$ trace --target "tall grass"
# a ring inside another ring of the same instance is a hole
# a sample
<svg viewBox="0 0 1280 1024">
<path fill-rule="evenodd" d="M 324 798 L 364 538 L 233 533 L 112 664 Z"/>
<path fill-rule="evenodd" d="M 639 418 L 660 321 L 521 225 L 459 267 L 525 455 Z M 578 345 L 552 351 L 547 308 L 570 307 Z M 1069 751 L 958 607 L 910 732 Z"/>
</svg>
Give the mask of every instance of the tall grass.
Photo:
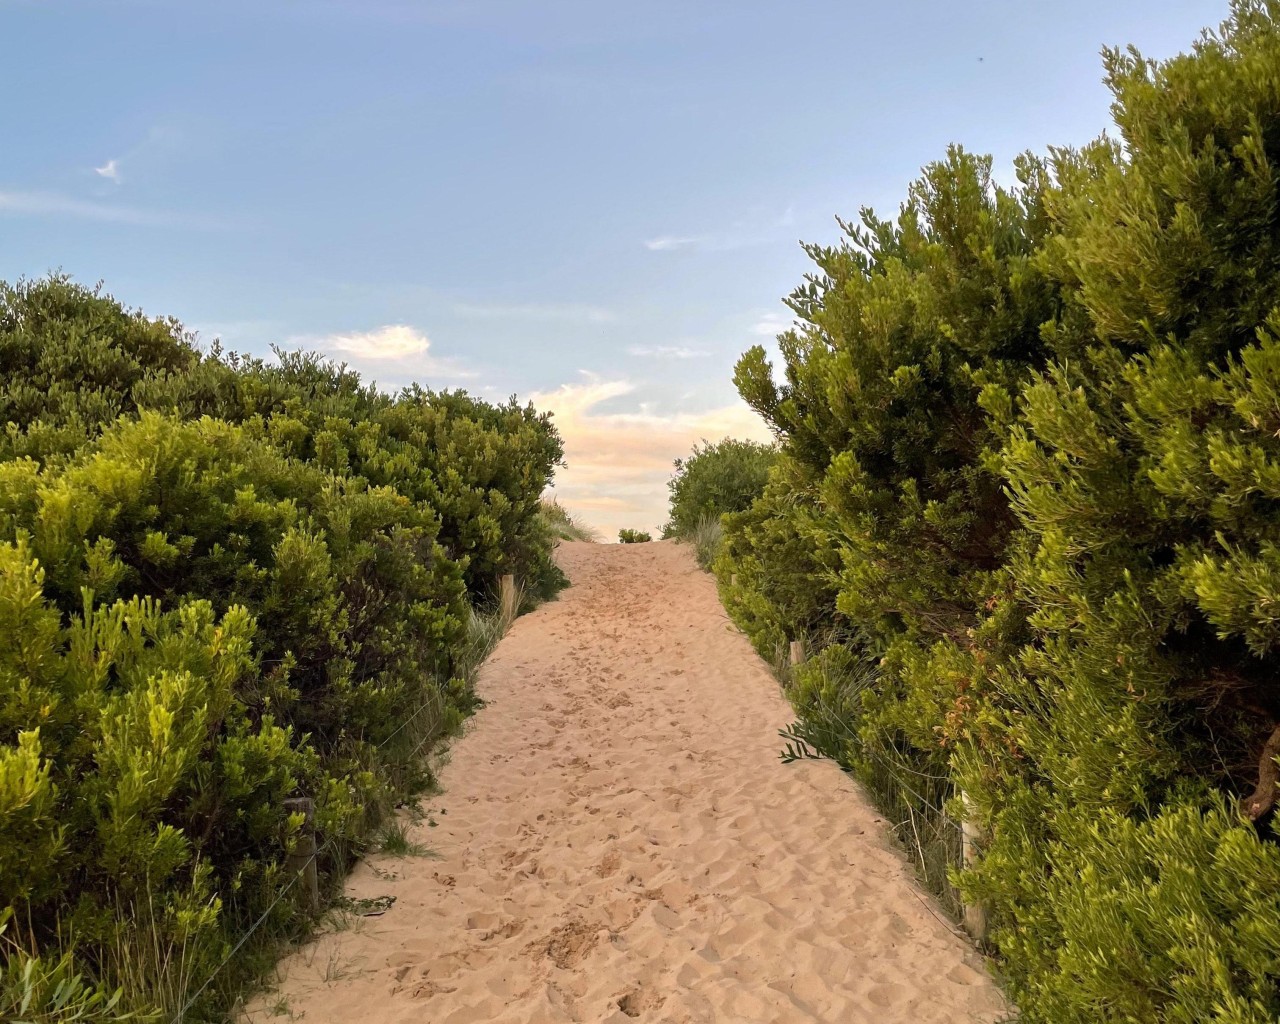
<svg viewBox="0 0 1280 1024">
<path fill-rule="evenodd" d="M 77 1021 L 90 1021 L 94 1024 L 120 1024 L 144 1019 L 120 1007 L 121 994 L 96 983 L 75 968 L 71 955 L 67 954 L 57 959 L 35 957 L 6 934 L 9 917 L 5 912 L 0 917 L 0 992 L 0 1020 L 38 1024 L 70 1024 Z"/>
<path fill-rule="evenodd" d="M 835 657 L 821 653 L 798 666 L 789 665 L 784 649 L 779 648 L 772 667 L 800 719 L 781 734 L 786 743 L 781 757 L 787 761 L 807 756 L 827 756 L 856 778 L 888 823 L 891 831 L 912 864 L 923 887 L 934 896 L 953 919 L 959 921 L 964 913 L 964 899 L 951 881 L 950 871 L 962 867 L 962 827 L 947 811 L 947 805 L 958 795 L 950 777 L 927 769 L 879 729 L 872 728 L 861 713 L 864 692 L 876 684 L 877 667 L 861 659 L 848 657 L 846 649 L 830 648 Z"/>
<path fill-rule="evenodd" d="M 541 503 L 541 515 L 556 538 L 567 541 L 599 542 L 600 538 L 598 531 L 584 522 L 580 517 L 562 506 L 557 500 L 544 498 Z"/>
<path fill-rule="evenodd" d="M 692 544 L 697 562 L 702 569 L 709 572 L 719 553 L 723 538 L 723 530 L 720 516 L 704 516 L 696 524 L 688 535 L 682 538 Z"/>
</svg>

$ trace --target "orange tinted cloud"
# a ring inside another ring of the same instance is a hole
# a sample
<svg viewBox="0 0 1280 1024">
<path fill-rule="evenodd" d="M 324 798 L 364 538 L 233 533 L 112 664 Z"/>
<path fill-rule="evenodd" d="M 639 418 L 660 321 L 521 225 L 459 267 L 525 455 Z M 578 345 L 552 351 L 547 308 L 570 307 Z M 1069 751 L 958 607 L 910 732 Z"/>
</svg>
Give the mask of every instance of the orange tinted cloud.
<svg viewBox="0 0 1280 1024">
<path fill-rule="evenodd" d="M 565 441 L 567 468 L 558 471 L 553 493 L 566 508 L 578 513 L 608 539 L 614 539 L 621 527 L 657 531 L 667 519 L 668 484 L 675 459 L 688 455 L 696 442 L 731 437 L 769 442 L 771 436 L 763 421 L 742 402 L 702 412 L 659 415 L 639 406 L 636 411 L 616 412 L 602 411 L 599 406 L 632 393 L 635 386 L 624 380 L 604 380 L 590 375 L 586 380 L 529 396 L 537 409 L 554 413 L 555 423 Z"/>
</svg>

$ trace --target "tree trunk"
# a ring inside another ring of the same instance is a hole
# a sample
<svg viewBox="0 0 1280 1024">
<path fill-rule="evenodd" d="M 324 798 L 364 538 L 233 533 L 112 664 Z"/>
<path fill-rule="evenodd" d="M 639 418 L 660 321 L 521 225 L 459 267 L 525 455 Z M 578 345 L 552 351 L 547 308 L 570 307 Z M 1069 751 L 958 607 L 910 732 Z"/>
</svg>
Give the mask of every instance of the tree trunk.
<svg viewBox="0 0 1280 1024">
<path fill-rule="evenodd" d="M 1280 767 L 1275 760 L 1280 756 L 1280 725 L 1277 725 L 1270 735 L 1263 748 L 1259 760 L 1259 778 L 1254 792 L 1242 800 L 1242 809 L 1251 820 L 1256 821 L 1275 805 L 1277 796 L 1277 784 L 1280 780 Z"/>
</svg>

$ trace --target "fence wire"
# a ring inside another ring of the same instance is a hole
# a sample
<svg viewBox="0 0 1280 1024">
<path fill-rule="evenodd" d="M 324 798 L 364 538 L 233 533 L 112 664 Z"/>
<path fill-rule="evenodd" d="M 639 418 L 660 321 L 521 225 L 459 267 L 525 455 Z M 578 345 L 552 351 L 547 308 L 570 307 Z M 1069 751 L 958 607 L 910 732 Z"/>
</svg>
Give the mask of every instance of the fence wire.
<svg viewBox="0 0 1280 1024">
<path fill-rule="evenodd" d="M 291 876 L 264 911 L 241 936 L 218 965 L 171 1019 L 169 1024 L 184 1024 L 187 1014 L 213 982 L 268 919 L 273 911 L 294 888 L 299 882 L 305 871 L 323 855 L 348 838 L 345 834 L 339 833 L 330 837 L 313 852 L 295 871 L 290 869 Z M 439 704 L 429 696 L 421 706 L 386 737 L 375 749 L 384 750 L 392 740 L 429 708 L 438 708 Z M 409 760 L 414 759 L 428 741 L 436 737 L 429 731 L 423 740 L 417 743 L 409 756 Z"/>
</svg>

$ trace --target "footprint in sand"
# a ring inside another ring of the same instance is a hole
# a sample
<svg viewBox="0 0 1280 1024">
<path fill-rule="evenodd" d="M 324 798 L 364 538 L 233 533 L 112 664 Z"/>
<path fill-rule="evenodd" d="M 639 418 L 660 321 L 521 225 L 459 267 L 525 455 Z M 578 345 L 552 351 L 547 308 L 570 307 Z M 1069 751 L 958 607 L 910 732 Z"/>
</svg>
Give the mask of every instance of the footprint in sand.
<svg viewBox="0 0 1280 1024">
<path fill-rule="evenodd" d="M 742 634 L 725 627 L 713 579 L 696 569 L 689 549 L 666 541 L 641 546 L 565 544 L 557 555 L 574 586 L 521 619 L 477 680 L 485 703 L 439 775 L 451 811 L 429 857 L 398 860 L 394 881 L 358 865 L 345 887 L 352 900 L 396 894 L 398 912 L 342 937 L 344 955 L 371 967 L 325 979 L 324 946 L 306 948 L 282 962 L 280 988 L 251 1000 L 244 1021 L 264 1022 L 278 999 L 307 1024 L 567 1024 L 571 1022 L 802 1021 L 871 1020 L 878 1024 L 993 1024 L 1011 1013 L 974 950 L 923 906 L 909 868 L 891 853 L 885 825 L 832 762 L 779 765 L 777 732 L 794 718 L 775 681 Z"/>
</svg>

